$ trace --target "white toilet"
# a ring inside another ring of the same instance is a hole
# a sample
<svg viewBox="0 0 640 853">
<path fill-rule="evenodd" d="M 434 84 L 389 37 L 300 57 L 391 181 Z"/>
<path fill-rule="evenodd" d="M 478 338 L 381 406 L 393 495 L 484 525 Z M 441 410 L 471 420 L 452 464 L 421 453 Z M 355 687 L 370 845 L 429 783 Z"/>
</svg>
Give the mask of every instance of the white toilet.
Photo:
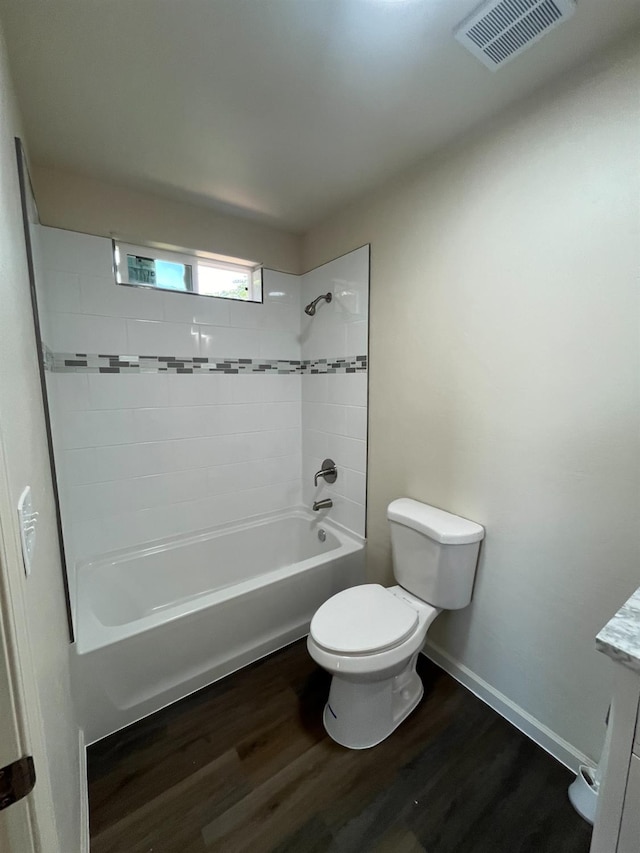
<svg viewBox="0 0 640 853">
<path fill-rule="evenodd" d="M 423 694 L 423 686 L 416 670 L 417 655 L 423 646 L 429 626 L 443 609 L 459 609 L 468 605 L 471 599 L 480 543 L 484 536 L 484 528 L 476 523 L 414 500 L 403 498 L 394 501 L 388 506 L 387 516 L 390 521 L 394 574 L 399 585 L 386 589 L 377 584 L 365 584 L 338 593 L 320 607 L 312 619 L 307 645 L 312 658 L 333 675 L 329 697 L 324 710 L 324 724 L 327 732 L 338 744 L 355 749 L 370 748 L 387 738 L 417 705 Z"/>
</svg>

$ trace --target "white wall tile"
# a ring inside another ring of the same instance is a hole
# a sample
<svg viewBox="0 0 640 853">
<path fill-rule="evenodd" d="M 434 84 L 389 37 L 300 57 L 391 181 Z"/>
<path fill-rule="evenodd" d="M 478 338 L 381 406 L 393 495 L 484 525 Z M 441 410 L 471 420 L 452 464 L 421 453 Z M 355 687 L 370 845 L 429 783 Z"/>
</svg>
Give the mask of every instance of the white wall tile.
<svg viewBox="0 0 640 853">
<path fill-rule="evenodd" d="M 90 396 L 91 408 L 96 409 L 128 409 L 167 406 L 169 402 L 168 386 L 167 381 L 169 377 L 161 374 L 134 373 L 132 374 L 92 374 L 87 377 Z"/>
<path fill-rule="evenodd" d="M 356 373 L 354 374 L 331 374 L 328 386 L 328 400 L 332 403 L 350 406 L 367 406 L 367 373 Z"/>
<path fill-rule="evenodd" d="M 248 517 L 262 513 L 266 505 L 274 511 L 298 504 L 300 500 L 300 487 L 298 481 L 294 481 L 190 501 L 97 519 L 91 520 L 80 526 L 76 541 L 76 553 L 82 558 L 116 549 L 130 547 L 175 535 L 209 528 L 215 525 Z"/>
<path fill-rule="evenodd" d="M 120 549 L 148 543 L 176 534 L 185 529 L 173 504 L 171 507 L 159 507 L 138 512 L 126 513 L 104 517 L 100 519 L 92 519 L 79 526 L 76 532 L 74 545 L 75 558 L 79 561 Z M 191 507 L 192 503 L 185 503 L 184 507 Z"/>
<path fill-rule="evenodd" d="M 233 402 L 232 386 L 224 380 L 233 379 L 237 382 L 246 377 L 228 376 L 206 372 L 208 373 L 186 375 L 168 374 L 166 378 L 169 392 L 169 405 L 174 406 L 184 406 L 213 405 Z"/>
<path fill-rule="evenodd" d="M 214 429 L 221 435 L 234 433 L 259 432 L 266 430 L 282 430 L 300 428 L 300 407 L 298 403 L 277 402 L 279 403 L 254 403 L 236 404 L 229 406 L 216 406 L 215 420 L 210 427 L 205 428 Z"/>
<path fill-rule="evenodd" d="M 310 359 L 328 357 L 341 357 L 347 355 L 346 333 L 346 326 L 332 322 L 330 318 L 323 317 L 322 308 L 331 309 L 331 305 L 322 302 L 313 318 L 303 314 L 301 325 L 300 337 L 303 359 Z"/>
<path fill-rule="evenodd" d="M 258 358 L 261 356 L 259 338 L 255 330 L 201 325 L 197 327 L 200 333 L 200 355 L 209 358 Z"/>
<path fill-rule="evenodd" d="M 103 447 L 93 447 L 65 450 L 62 454 L 60 468 L 63 470 L 69 486 L 100 482 L 119 479 L 126 479 L 139 473 L 137 465 L 139 457 L 136 445 L 129 444 Z"/>
<path fill-rule="evenodd" d="M 229 386 L 232 390 L 233 403 L 256 403 L 265 402 L 271 399 L 268 393 L 268 389 L 265 376 L 261 374 L 251 374 L 249 375 L 234 375 L 230 378 L 234 380 Z"/>
<path fill-rule="evenodd" d="M 205 467 L 214 459 L 223 458 L 223 452 L 230 453 L 230 448 L 224 446 L 224 442 L 206 437 L 182 438 L 175 440 L 144 442 L 136 445 L 139 451 L 137 463 L 141 475 L 147 475 Z"/>
<path fill-rule="evenodd" d="M 300 500 L 300 488 L 298 480 L 293 482 L 278 483 L 225 496 L 223 506 L 226 512 L 231 512 L 233 518 L 241 518 L 264 513 L 266 506 L 271 511 L 276 511 L 293 505 Z"/>
<path fill-rule="evenodd" d="M 281 359 L 300 360 L 300 345 L 298 333 L 291 331 L 267 331 L 261 330 L 256 333 L 259 336 L 260 346 L 259 354 L 261 358 L 270 359 Z"/>
<path fill-rule="evenodd" d="M 331 516 L 335 521 L 349 529 L 358 532 L 364 535 L 365 521 L 365 508 L 360 504 L 350 501 L 346 498 L 339 495 L 335 497 L 333 507 L 331 511 Z"/>
<path fill-rule="evenodd" d="M 83 276 L 80 280 L 80 305 L 82 313 L 138 319 L 155 320 L 163 320 L 164 316 L 162 298 L 162 294 L 150 287 L 140 287 L 120 285 L 116 283 L 113 274 L 109 277 Z"/>
<path fill-rule="evenodd" d="M 368 246 L 359 249 L 307 273 L 301 278 L 301 324 L 302 358 L 337 357 L 366 353 L 369 278 L 368 274 L 369 256 Z M 302 311 L 305 304 L 325 292 L 332 292 L 333 298 L 331 303 L 320 303 L 314 317 L 308 317 Z M 358 346 L 358 351 L 350 351 L 353 346 Z"/>
<path fill-rule="evenodd" d="M 141 508 L 135 503 L 131 480 L 120 480 L 70 487 L 68 494 L 68 498 L 71 514 L 76 525 L 83 524 L 89 520 L 137 510 Z"/>
<path fill-rule="evenodd" d="M 56 408 L 56 412 L 82 411 L 90 409 L 89 376 L 81 373 L 49 373 L 47 377 L 47 387 L 50 397 L 50 406 Z"/>
<path fill-rule="evenodd" d="M 332 279 L 332 290 L 334 294 L 336 312 L 342 322 L 346 324 L 356 323 L 368 320 L 368 250 L 364 248 L 343 257 L 332 263 L 335 267 Z"/>
<path fill-rule="evenodd" d="M 79 484 L 137 477 L 183 470 L 290 455 L 300 453 L 300 438 L 297 429 L 282 431 L 267 431 L 237 435 L 232 434 L 108 446 L 65 451 L 63 463 L 71 484 Z"/>
<path fill-rule="evenodd" d="M 48 345 L 56 352 L 116 354 L 125 353 L 127 348 L 126 320 L 118 318 L 57 313 L 52 312 L 50 319 L 51 340 Z"/>
<path fill-rule="evenodd" d="M 78 485 L 96 481 L 95 472 L 97 467 L 94 458 L 94 448 L 85 448 L 87 449 L 62 450 L 56 454 L 56 464 L 58 471 L 58 475 L 62 474 L 69 485 Z M 59 441 L 61 437 L 59 429 L 54 431 L 58 433 L 55 440 Z"/>
<path fill-rule="evenodd" d="M 200 355 L 199 332 L 199 327 L 194 325 L 130 319 L 126 323 L 128 347 L 126 351 L 130 354 L 147 355 L 172 355 L 178 357 L 192 357 Z"/>
<path fill-rule="evenodd" d="M 262 484 L 267 486 L 271 483 L 287 483 L 293 481 L 299 481 L 301 472 L 301 463 L 299 455 L 290 455 L 282 458 L 260 460 L 259 467 L 262 473 Z"/>
<path fill-rule="evenodd" d="M 294 481 L 298 481 L 300 477 L 300 461 L 298 456 L 288 456 L 275 459 L 267 459 L 219 466 L 208 469 L 208 488 L 211 494 L 226 494 L 258 487 Z"/>
<path fill-rule="evenodd" d="M 301 276 L 263 269 L 263 296 L 265 304 L 282 305 L 289 305 L 297 309 L 300 309 L 301 295 Z"/>
<path fill-rule="evenodd" d="M 220 397 L 218 402 L 223 403 L 229 403 L 234 402 L 235 390 L 237 383 L 240 377 L 236 374 L 218 374 L 219 389 Z"/>
<path fill-rule="evenodd" d="M 296 428 L 300 428 L 301 418 L 300 408 L 299 404 L 290 402 L 263 403 L 259 416 L 260 429 L 274 430 Z"/>
<path fill-rule="evenodd" d="M 333 457 L 337 465 L 355 470 L 362 473 L 366 473 L 366 442 L 342 436 L 334 436 L 330 442 L 329 451 L 334 453 Z"/>
<path fill-rule="evenodd" d="M 313 457 L 305 454 L 302 458 L 302 485 L 304 502 L 306 506 L 310 506 L 314 501 L 330 497 L 328 486 L 323 480 L 320 480 L 318 486 L 314 486 L 314 474 L 321 469 L 322 465 L 323 457 Z"/>
<path fill-rule="evenodd" d="M 200 296 L 196 294 L 184 294 L 169 292 L 162 292 L 161 296 L 163 307 L 164 319 L 170 322 L 222 326 L 229 326 L 229 311 L 230 301 L 222 298 Z"/>
<path fill-rule="evenodd" d="M 305 429 L 304 436 L 304 443 L 305 455 L 320 459 L 325 458 L 329 456 L 329 444 L 331 436 L 327 433 L 312 429 Z"/>
<path fill-rule="evenodd" d="M 211 445 L 212 439 L 208 438 L 198 437 L 196 438 L 181 438 L 176 440 L 154 441 L 143 441 L 136 445 L 138 452 L 137 464 L 140 475 L 149 475 L 190 469 L 200 467 L 205 467 L 209 462 L 210 453 L 218 448 Z"/>
<path fill-rule="evenodd" d="M 263 378 L 264 398 L 267 401 L 275 401 L 301 402 L 301 386 L 302 376 L 293 374 L 287 375 L 266 374 Z"/>
<path fill-rule="evenodd" d="M 43 263 L 45 268 L 82 274 L 108 277 L 113 275 L 113 261 L 112 244 L 111 239 L 43 226 L 41 230 L 41 238 L 40 242 Z"/>
<path fill-rule="evenodd" d="M 328 402 L 328 390 L 329 374 L 306 374 L 302 376 L 302 397 L 303 401 L 316 402 Z M 332 381 L 335 375 L 331 375 Z"/>
<path fill-rule="evenodd" d="M 346 415 L 345 432 L 347 436 L 363 440 L 367 438 L 367 407 L 354 407 L 350 406 L 345 408 Z"/>
<path fill-rule="evenodd" d="M 111 411 L 75 411 L 60 413 L 58 419 L 61 431 L 60 440 L 60 446 L 66 450 L 87 447 L 97 447 L 105 445 L 128 444 L 135 440 L 133 414 L 132 410 L 113 410 Z"/>
<path fill-rule="evenodd" d="M 140 443 L 162 441 L 215 434 L 213 426 L 216 415 L 217 407 L 171 407 L 167 408 L 147 408 L 137 409 L 133 412 L 134 424 L 133 441 Z M 204 431 L 208 426 L 210 431 Z"/>
<path fill-rule="evenodd" d="M 346 341 L 347 355 L 366 355 L 368 350 L 368 322 L 357 322 L 351 324 L 346 327 Z"/>
<path fill-rule="evenodd" d="M 45 268 L 43 274 L 43 289 L 45 293 L 46 304 L 49 311 L 68 313 L 76 313 L 80 311 L 80 275 L 71 272 Z"/>
<path fill-rule="evenodd" d="M 237 434 L 258 432 L 264 429 L 273 429 L 277 427 L 267 425 L 264 416 L 264 404 L 235 404 L 224 406 L 216 407 L 215 422 L 211 419 L 204 427 L 211 430 L 210 434 Z"/>
<path fill-rule="evenodd" d="M 208 492 L 212 495 L 220 495 L 264 485 L 259 476 L 259 464 L 252 462 L 246 462 L 227 465 L 223 465 L 208 469 L 207 473 L 208 479 Z"/>
<path fill-rule="evenodd" d="M 190 469 L 138 478 L 131 482 L 137 505 L 142 508 L 165 505 L 169 506 L 180 502 L 196 500 L 208 494 L 208 483 L 207 470 L 203 468 L 192 468 Z"/>
<path fill-rule="evenodd" d="M 345 469 L 343 479 L 343 493 L 345 497 L 354 502 L 364 506 L 366 499 L 366 475 L 361 472 L 354 471 L 350 469 Z"/>
<path fill-rule="evenodd" d="M 242 302 L 235 300 L 229 300 L 229 325 L 235 327 L 257 329 L 264 327 L 265 322 L 266 306 L 261 303 Z"/>
<path fill-rule="evenodd" d="M 252 446 L 256 451 L 256 455 L 260 457 L 276 457 L 301 452 L 301 436 L 299 427 L 285 429 L 259 432 L 252 440 Z"/>
<path fill-rule="evenodd" d="M 316 430 L 332 434 L 337 434 L 344 435 L 346 430 L 346 408 L 342 406 L 323 403 L 313 403 L 303 402 L 302 407 L 302 421 L 304 430 Z"/>
<path fill-rule="evenodd" d="M 303 466 L 303 494 L 307 502 L 329 495 L 335 503 L 328 516 L 360 534 L 364 535 L 364 511 L 366 479 L 367 374 L 318 374 L 304 376 L 302 380 Z M 367 354 L 368 320 L 368 247 L 364 247 L 304 275 L 301 281 L 301 342 L 303 359 L 327 358 Z M 332 485 L 322 484 L 315 490 L 311 479 L 325 457 L 334 458 L 339 468 L 338 480 Z M 316 314 L 312 319 L 302 313 L 303 306 L 322 293 L 333 293 L 331 304 L 320 303 Z"/>
<path fill-rule="evenodd" d="M 300 328 L 300 313 L 297 305 L 292 304 L 272 302 L 266 302 L 263 307 L 264 308 L 263 315 L 261 319 L 260 328 L 272 331 L 289 331 L 295 333 L 298 337 Z"/>
</svg>

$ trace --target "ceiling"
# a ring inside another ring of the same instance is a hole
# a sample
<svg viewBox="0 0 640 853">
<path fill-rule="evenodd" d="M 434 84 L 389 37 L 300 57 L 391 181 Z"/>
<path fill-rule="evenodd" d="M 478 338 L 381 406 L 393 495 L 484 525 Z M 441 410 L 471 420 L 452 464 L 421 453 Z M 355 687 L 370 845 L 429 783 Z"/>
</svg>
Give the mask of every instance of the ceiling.
<svg viewBox="0 0 640 853">
<path fill-rule="evenodd" d="M 38 164 L 76 171 L 165 196 L 241 213 L 298 231 L 527 94 L 640 23 L 639 0 L 579 0 L 575 16 L 496 74 L 486 69 L 452 38 L 452 30 L 477 4 L 477 0 L 47 0 L 0 0 L 0 11 L 32 159 Z"/>
</svg>

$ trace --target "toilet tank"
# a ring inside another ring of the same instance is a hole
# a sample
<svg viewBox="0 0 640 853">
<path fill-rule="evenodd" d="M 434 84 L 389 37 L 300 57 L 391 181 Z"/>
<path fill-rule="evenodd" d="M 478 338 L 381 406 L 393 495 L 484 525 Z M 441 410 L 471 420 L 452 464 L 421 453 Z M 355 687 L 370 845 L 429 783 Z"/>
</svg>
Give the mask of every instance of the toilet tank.
<svg viewBox="0 0 640 853">
<path fill-rule="evenodd" d="M 411 499 L 403 498 L 392 501 L 388 508 L 387 515 L 390 522 L 394 572 L 398 584 L 409 592 L 437 608 L 448 609 L 460 609 L 470 604 L 480 544 L 485 532 L 482 526 L 474 522 Z"/>
</svg>

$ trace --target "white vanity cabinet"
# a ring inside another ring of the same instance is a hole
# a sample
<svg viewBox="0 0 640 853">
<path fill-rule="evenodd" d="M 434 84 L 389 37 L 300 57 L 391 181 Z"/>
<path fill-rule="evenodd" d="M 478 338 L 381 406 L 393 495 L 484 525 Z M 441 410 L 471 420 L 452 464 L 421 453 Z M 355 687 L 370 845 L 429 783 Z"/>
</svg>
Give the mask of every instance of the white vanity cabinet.
<svg viewBox="0 0 640 853">
<path fill-rule="evenodd" d="M 609 724 L 609 745 L 602 760 L 602 776 L 590 853 L 640 853 L 640 724 L 639 715 L 640 693 L 640 618 L 634 628 L 634 613 L 640 614 L 640 594 L 636 593 L 598 636 L 597 647 L 615 660 L 615 684 Z"/>
<path fill-rule="evenodd" d="M 627 853 L 640 850 L 640 758 L 634 753 L 631 758 L 628 776 L 618 842 L 618 852 Z"/>
</svg>

